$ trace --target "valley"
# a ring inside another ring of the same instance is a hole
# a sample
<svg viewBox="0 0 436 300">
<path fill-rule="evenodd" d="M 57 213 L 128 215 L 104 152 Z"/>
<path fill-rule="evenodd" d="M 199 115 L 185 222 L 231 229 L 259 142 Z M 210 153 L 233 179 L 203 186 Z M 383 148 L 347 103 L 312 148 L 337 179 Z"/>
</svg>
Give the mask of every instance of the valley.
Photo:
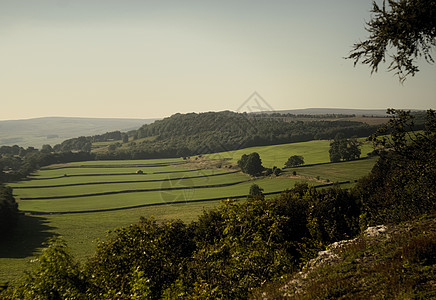
<svg viewBox="0 0 436 300">
<path fill-rule="evenodd" d="M 174 219 L 180 219 L 187 223 L 195 220 L 203 211 L 219 206 L 222 200 L 233 198 L 242 201 L 246 199 L 250 186 L 254 183 L 262 187 L 267 198 L 291 188 L 297 183 L 306 182 L 314 186 L 320 186 L 334 182 L 350 182 L 341 186 L 350 186 L 359 178 L 369 173 L 375 162 L 375 158 L 336 163 L 329 163 L 328 153 L 329 141 L 311 141 L 307 142 L 270 146 L 257 147 L 188 158 L 132 160 L 89 161 L 60 164 L 47 166 L 34 173 L 26 180 L 9 184 L 13 189 L 22 214 L 19 220 L 17 233 L 9 244 L 0 246 L 0 263 L 4 266 L 0 274 L 0 281 L 8 281 L 18 277 L 23 270 L 31 266 L 32 256 L 39 253 L 42 248 L 35 241 L 44 241 L 50 236 L 63 236 L 75 257 L 84 260 L 93 253 L 97 239 L 104 239 L 107 231 L 135 223 L 142 217 L 153 217 L 159 221 Z M 255 151 L 259 153 L 266 167 L 277 165 L 281 167 L 291 154 L 301 153 L 310 165 L 287 169 L 279 176 L 253 178 L 238 171 L 237 164 L 238 157 Z M 41 224 L 29 231 L 25 229 L 30 220 Z M 12 253 L 21 247 L 18 256 Z"/>
</svg>

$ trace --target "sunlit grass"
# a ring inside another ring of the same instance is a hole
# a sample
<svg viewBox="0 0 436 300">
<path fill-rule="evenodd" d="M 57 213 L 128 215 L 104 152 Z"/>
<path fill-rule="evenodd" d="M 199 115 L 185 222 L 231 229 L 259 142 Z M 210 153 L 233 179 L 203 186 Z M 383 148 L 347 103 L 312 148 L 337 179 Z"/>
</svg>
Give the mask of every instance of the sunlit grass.
<svg viewBox="0 0 436 300">
<path fill-rule="evenodd" d="M 374 158 L 368 158 L 370 159 L 351 161 L 330 164 L 309 166 L 305 167 L 298 167 L 287 169 L 290 172 L 296 171 L 297 175 L 319 178 L 323 180 L 328 180 L 332 182 L 353 181 L 357 180 L 369 173 L 377 160 L 375 156 Z"/>
<path fill-rule="evenodd" d="M 330 141 L 324 140 L 318 140 L 314 141 L 268 146 L 253 147 L 237 150 L 207 155 L 211 158 L 229 158 L 233 163 L 237 163 L 243 154 L 249 154 L 253 152 L 259 153 L 263 166 L 271 168 L 275 166 L 282 168 L 290 156 L 299 155 L 304 157 L 305 164 L 313 164 L 326 163 L 330 162 L 329 153 L 330 145 Z M 372 152 L 373 149 L 371 144 L 365 141 L 365 139 L 359 139 L 359 141 L 363 142 L 361 149 L 362 157 L 366 157 L 368 152 Z"/>
</svg>

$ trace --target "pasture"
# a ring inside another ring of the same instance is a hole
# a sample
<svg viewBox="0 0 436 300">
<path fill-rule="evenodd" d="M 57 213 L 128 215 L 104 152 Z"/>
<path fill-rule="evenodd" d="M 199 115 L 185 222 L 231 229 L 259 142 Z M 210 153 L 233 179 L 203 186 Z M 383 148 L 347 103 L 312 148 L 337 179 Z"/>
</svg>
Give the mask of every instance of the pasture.
<svg viewBox="0 0 436 300">
<path fill-rule="evenodd" d="M 352 181 L 368 173 L 376 159 L 368 159 L 351 162 L 328 164 L 328 151 L 329 143 L 325 140 L 312 142 L 252 148 L 208 155 L 210 159 L 230 158 L 234 162 L 238 160 L 242 154 L 257 151 L 260 155 L 265 166 L 270 167 L 274 165 L 281 167 L 290 155 L 303 155 L 307 164 L 311 163 L 316 165 L 287 169 L 280 177 L 254 178 L 231 169 L 210 168 L 206 169 L 197 168 L 180 158 L 126 161 L 99 161 L 79 162 L 46 167 L 33 174 L 29 180 L 9 184 L 14 188 L 14 194 L 22 212 L 16 232 L 13 238 L 0 246 L 0 282 L 12 280 L 31 265 L 32 256 L 40 252 L 45 241 L 52 236 L 62 236 L 71 249 L 73 255 L 83 262 L 94 251 L 97 239 L 104 239 L 107 231 L 137 222 L 142 217 L 153 217 L 157 220 L 180 219 L 186 222 L 194 221 L 203 211 L 216 207 L 222 199 L 237 197 L 243 200 L 253 182 L 257 184 L 267 193 L 279 192 L 291 188 L 298 182 L 308 182 L 313 185 L 324 184 L 326 179 L 333 181 Z M 298 176 L 292 176 L 292 171 L 296 171 Z M 136 170 L 141 170 L 144 174 L 137 174 Z M 320 180 L 314 180 L 318 175 Z"/>
<path fill-rule="evenodd" d="M 359 160 L 342 162 L 337 163 L 319 164 L 305 166 L 295 167 L 290 169 L 286 169 L 290 171 L 288 172 L 295 171 L 299 175 L 311 178 L 318 178 L 325 181 L 327 180 L 331 182 L 339 182 L 348 181 L 353 182 L 359 179 L 368 174 L 377 160 L 376 156 L 371 158 L 363 159 Z"/>
<path fill-rule="evenodd" d="M 230 159 L 233 163 L 237 163 L 237 162 L 243 154 L 249 154 L 253 152 L 259 153 L 264 167 L 272 168 L 274 166 L 282 168 L 290 156 L 295 155 L 299 155 L 304 157 L 305 164 L 314 164 L 327 163 L 330 161 L 329 156 L 330 142 L 325 140 L 314 140 L 314 141 L 266 146 L 253 147 L 207 155 L 212 159 L 216 159 L 220 158 L 225 159 Z M 361 149 L 361 157 L 366 157 L 368 153 L 373 151 L 372 144 L 366 141 L 363 138 L 358 140 L 363 143 Z"/>
</svg>

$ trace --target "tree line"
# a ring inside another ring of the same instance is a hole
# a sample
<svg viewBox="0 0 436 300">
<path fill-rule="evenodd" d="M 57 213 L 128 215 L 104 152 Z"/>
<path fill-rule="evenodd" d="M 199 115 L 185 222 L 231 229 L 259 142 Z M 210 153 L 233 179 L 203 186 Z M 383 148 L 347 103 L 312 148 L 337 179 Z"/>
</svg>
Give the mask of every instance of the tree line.
<svg viewBox="0 0 436 300">
<path fill-rule="evenodd" d="M 92 149 L 92 143 L 101 142 L 119 141 L 128 142 L 128 137 L 127 133 L 122 132 L 118 131 L 114 131 L 112 132 L 108 132 L 103 134 L 91 136 L 86 136 L 88 137 L 82 136 L 77 138 L 73 138 L 66 140 L 59 144 L 55 145 L 52 149 L 52 151 L 57 152 L 77 151 L 90 152 Z"/>
<path fill-rule="evenodd" d="M 95 155 L 88 152 L 74 152 L 70 151 L 64 152 L 46 152 L 44 147 L 40 150 L 31 147 L 25 148 L 21 147 L 14 145 L 16 146 L 0 146 L 0 183 L 14 181 L 26 178 L 28 175 L 42 167 L 52 164 L 64 163 L 80 161 L 93 160 L 95 159 Z"/>
<path fill-rule="evenodd" d="M 12 188 L 2 185 L 6 182 L 16 181 L 24 179 L 33 172 L 44 166 L 60 163 L 91 160 L 95 159 L 94 154 L 87 152 L 70 152 L 72 151 L 57 153 L 45 152 L 44 147 L 40 150 L 30 147 L 26 148 L 20 147 L 16 146 L 1 146 L 0 149 L 0 234 L 0 238 L 4 236 L 3 232 L 11 233 L 15 225 L 19 212 L 13 195 Z"/>
</svg>

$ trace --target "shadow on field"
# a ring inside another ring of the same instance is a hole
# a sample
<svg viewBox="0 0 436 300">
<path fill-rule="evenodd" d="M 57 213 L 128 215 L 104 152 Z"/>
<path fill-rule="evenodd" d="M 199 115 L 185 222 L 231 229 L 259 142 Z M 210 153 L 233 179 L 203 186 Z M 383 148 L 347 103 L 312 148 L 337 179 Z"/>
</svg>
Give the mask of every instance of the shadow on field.
<svg viewBox="0 0 436 300">
<path fill-rule="evenodd" d="M 49 226 L 46 218 L 38 216 L 32 216 L 21 214 L 17 223 L 17 225 L 12 235 L 0 241 L 0 258 L 23 258 L 34 255 L 35 252 L 44 246 L 43 244 L 48 241 L 49 238 L 57 235 L 52 231 L 54 227 Z"/>
</svg>

